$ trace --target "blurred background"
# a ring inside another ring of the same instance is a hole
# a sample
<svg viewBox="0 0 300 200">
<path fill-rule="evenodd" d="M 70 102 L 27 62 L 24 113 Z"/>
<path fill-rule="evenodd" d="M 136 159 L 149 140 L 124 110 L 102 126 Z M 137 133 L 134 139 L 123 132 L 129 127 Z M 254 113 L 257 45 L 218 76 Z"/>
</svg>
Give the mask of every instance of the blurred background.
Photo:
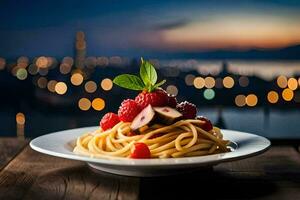
<svg viewBox="0 0 300 200">
<path fill-rule="evenodd" d="M 300 138 L 299 120 L 300 116 L 300 1 L 292 0 L 283 0 L 197 1 L 182 0 L 164 1 L 119 1 L 115 0 L 103 1 L 29 1 L 1 0 L 0 6 L 0 136 L 23 135 L 33 137 L 59 130 L 88 126 L 97 126 L 102 116 L 109 111 L 116 112 L 121 101 L 125 98 L 133 98 L 138 94 L 113 85 L 112 81 L 115 76 L 122 73 L 138 73 L 140 57 L 151 61 L 159 71 L 159 78 L 168 80 L 163 88 L 176 96 L 179 101 L 189 100 L 198 106 L 199 114 L 209 117 L 216 125 L 225 128 L 250 132 L 274 139 L 289 139 Z"/>
</svg>

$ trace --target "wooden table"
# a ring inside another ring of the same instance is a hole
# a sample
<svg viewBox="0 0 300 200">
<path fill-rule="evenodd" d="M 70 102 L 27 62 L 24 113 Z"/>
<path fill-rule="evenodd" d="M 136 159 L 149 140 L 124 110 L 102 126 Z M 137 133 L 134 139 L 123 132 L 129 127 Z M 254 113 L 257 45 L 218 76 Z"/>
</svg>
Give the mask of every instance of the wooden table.
<svg viewBox="0 0 300 200">
<path fill-rule="evenodd" d="M 0 199 L 111 199 L 169 199 L 173 198 L 178 199 L 190 199 L 192 195 L 196 195 L 200 198 L 207 195 L 211 199 L 300 199 L 300 155 L 297 149 L 290 145 L 275 145 L 267 152 L 262 155 L 239 161 L 220 164 L 212 169 L 214 170 L 194 172 L 173 176 L 150 178 L 138 178 L 113 175 L 106 173 L 95 173 L 88 168 L 85 163 L 77 161 L 68 160 L 44 155 L 34 151 L 28 146 L 28 141 L 21 140 L 14 138 L 0 138 Z"/>
</svg>

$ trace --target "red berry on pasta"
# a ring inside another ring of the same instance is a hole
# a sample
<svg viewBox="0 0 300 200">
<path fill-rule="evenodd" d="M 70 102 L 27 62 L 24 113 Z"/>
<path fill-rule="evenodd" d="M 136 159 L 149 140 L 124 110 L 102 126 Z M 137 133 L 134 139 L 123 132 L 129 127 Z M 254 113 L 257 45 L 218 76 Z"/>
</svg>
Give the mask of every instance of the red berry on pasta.
<svg viewBox="0 0 300 200">
<path fill-rule="evenodd" d="M 193 119 L 195 118 L 197 113 L 197 109 L 195 105 L 187 101 L 183 101 L 185 102 L 182 102 L 176 106 L 176 109 L 180 112 L 182 113 L 184 119 Z"/>
<path fill-rule="evenodd" d="M 131 152 L 130 157 L 136 159 L 142 159 L 151 158 L 151 153 L 148 147 L 145 143 L 140 142 L 136 142 L 138 143 L 135 143 L 133 147 Z"/>
<path fill-rule="evenodd" d="M 110 112 L 108 113 L 106 113 L 102 118 L 100 122 L 100 125 L 101 127 L 104 131 L 111 128 L 116 125 L 116 124 L 120 122 L 118 115 L 114 113 Z"/>
<path fill-rule="evenodd" d="M 199 117 L 195 118 L 204 122 L 201 126 L 202 129 L 206 131 L 209 131 L 213 129 L 213 126 L 210 120 L 205 117 L 201 116 L 197 116 Z"/>
<path fill-rule="evenodd" d="M 141 109 L 141 108 L 134 100 L 130 99 L 127 99 L 122 102 L 120 108 L 119 106 L 118 115 L 120 120 L 124 122 L 132 122 L 135 117 L 140 113 Z"/>
</svg>

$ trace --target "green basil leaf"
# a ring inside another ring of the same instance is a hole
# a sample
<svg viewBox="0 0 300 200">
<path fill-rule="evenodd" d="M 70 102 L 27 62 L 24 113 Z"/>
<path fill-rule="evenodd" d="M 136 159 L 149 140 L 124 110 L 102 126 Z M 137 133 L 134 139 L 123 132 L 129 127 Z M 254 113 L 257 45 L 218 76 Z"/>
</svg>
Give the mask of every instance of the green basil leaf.
<svg viewBox="0 0 300 200">
<path fill-rule="evenodd" d="M 154 85 L 156 83 L 157 79 L 157 73 L 153 65 L 149 62 L 142 59 L 142 61 L 140 69 L 140 76 L 143 81 L 145 85 Z"/>
<path fill-rule="evenodd" d="M 162 81 L 154 85 L 154 89 L 156 89 L 156 88 L 161 86 L 162 85 L 166 82 L 166 80 L 162 80 Z"/>
<path fill-rule="evenodd" d="M 145 86 L 143 82 L 138 76 L 127 74 L 123 74 L 114 78 L 113 83 L 114 83 L 119 86 L 127 89 L 136 90 L 142 90 L 146 87 Z"/>
</svg>

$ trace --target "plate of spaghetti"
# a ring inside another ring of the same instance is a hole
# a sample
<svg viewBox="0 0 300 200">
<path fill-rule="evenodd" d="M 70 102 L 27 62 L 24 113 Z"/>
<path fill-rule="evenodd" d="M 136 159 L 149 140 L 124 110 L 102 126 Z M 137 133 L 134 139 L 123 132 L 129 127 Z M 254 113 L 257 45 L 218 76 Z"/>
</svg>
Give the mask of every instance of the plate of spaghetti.
<svg viewBox="0 0 300 200">
<path fill-rule="evenodd" d="M 100 121 L 100 126 L 74 129 L 57 132 L 39 137 L 31 141 L 30 146 L 36 151 L 54 156 L 87 162 L 89 166 L 94 169 L 121 175 L 138 176 L 157 176 L 210 167 L 223 162 L 236 160 L 256 155 L 265 151 L 270 145 L 270 141 L 263 137 L 247 133 L 220 129 L 212 125 L 211 121 L 205 117 L 198 115 L 197 107 L 188 101 L 178 102 L 175 96 L 170 95 L 160 87 L 166 82 L 163 80 L 157 83 L 157 74 L 152 64 L 142 59 L 140 71 L 140 76 L 125 74 L 117 76 L 114 80 L 115 84 L 124 88 L 142 91 L 133 99 L 125 99 L 121 104 L 117 113 L 109 112 L 104 115 Z"/>
</svg>

